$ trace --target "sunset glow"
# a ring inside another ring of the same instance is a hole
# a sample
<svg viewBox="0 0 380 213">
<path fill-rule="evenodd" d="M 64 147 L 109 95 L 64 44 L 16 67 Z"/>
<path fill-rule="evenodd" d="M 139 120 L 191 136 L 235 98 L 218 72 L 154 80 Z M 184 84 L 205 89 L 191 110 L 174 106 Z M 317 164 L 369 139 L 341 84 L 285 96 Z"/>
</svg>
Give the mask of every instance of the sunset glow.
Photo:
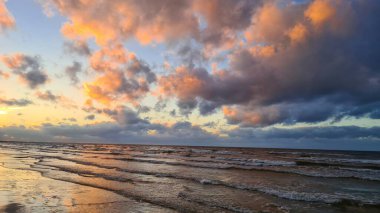
<svg viewBox="0 0 380 213">
<path fill-rule="evenodd" d="M 201 145 L 252 146 L 271 141 L 267 146 L 297 147 L 298 143 L 284 142 L 285 139 L 301 141 L 302 147 L 313 146 L 338 149 L 380 149 L 380 111 L 380 72 L 378 39 L 380 35 L 378 16 L 379 2 L 372 0 L 365 1 L 345 0 L 277 0 L 262 1 L 231 0 L 180 0 L 144 1 L 128 0 L 99 1 L 31 0 L 0 0 L 0 140 L 57 141 L 73 142 L 160 143 Z M 349 140 L 350 146 L 344 148 L 339 145 L 342 139 Z M 299 132 L 309 132 L 312 128 L 316 132 L 299 137 Z"/>
</svg>

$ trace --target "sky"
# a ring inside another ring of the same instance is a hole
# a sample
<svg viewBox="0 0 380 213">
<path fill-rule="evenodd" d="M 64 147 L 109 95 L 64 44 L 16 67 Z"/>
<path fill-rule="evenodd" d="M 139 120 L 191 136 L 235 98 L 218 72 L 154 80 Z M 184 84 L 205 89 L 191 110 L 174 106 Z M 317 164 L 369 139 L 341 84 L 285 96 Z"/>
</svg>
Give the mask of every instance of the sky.
<svg viewBox="0 0 380 213">
<path fill-rule="evenodd" d="M 7 0 L 0 0 L 0 141 L 31 141 L 192 145 L 199 146 L 229 146 L 361 150 L 380 150 L 380 3 L 376 0 L 186 0 Z"/>
</svg>

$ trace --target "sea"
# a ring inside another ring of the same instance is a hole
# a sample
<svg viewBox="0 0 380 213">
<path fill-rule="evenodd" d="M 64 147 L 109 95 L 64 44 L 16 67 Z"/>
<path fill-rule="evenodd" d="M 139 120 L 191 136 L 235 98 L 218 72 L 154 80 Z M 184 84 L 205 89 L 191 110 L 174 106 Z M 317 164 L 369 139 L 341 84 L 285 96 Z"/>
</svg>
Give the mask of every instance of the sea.
<svg viewBox="0 0 380 213">
<path fill-rule="evenodd" d="M 0 142 L 0 186 L 0 210 L 12 209 L 27 212 L 191 212 L 345 212 L 380 212 L 380 152 L 310 150 L 259 148 L 194 147 L 184 146 L 130 145 L 100 144 L 36 143 L 16 142 Z"/>
</svg>

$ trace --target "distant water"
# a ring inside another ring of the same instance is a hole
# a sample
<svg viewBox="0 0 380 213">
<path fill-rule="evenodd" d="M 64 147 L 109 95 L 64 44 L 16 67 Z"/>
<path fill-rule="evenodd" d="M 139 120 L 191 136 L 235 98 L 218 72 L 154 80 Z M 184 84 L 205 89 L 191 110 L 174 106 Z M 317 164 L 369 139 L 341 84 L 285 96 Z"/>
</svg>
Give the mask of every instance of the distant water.
<svg viewBox="0 0 380 213">
<path fill-rule="evenodd" d="M 306 212 L 380 212 L 380 152 L 374 152 L 267 149 L 165 146 L 84 144 L 26 143 L 13 143 L 0 143 L 0 156 L 8 156 L 7 162 L 0 162 L 0 166 L 16 169 L 37 171 L 47 178 L 100 189 L 115 193 L 136 201 L 149 204 L 151 213 L 156 208 L 157 212 Z"/>
</svg>

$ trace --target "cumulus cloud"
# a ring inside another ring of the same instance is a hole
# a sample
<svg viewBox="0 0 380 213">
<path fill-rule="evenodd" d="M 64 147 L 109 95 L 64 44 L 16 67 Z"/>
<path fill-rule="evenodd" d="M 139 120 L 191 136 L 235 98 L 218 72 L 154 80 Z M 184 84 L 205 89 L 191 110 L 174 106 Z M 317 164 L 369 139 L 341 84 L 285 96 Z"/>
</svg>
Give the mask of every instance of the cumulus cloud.
<svg viewBox="0 0 380 213">
<path fill-rule="evenodd" d="M 0 0 L 0 32 L 2 32 L 6 30 L 14 27 L 15 25 L 15 21 L 13 17 L 8 10 L 5 4 L 5 0 Z"/>
<path fill-rule="evenodd" d="M 3 63 L 7 67 L 12 70 L 13 73 L 19 76 L 21 80 L 25 83 L 32 89 L 34 89 L 44 84 L 48 81 L 48 76 L 43 70 L 40 60 L 38 56 L 30 56 L 18 53 L 11 55 L 4 55 L 0 58 Z"/>
<path fill-rule="evenodd" d="M 93 53 L 90 59 L 91 68 L 100 75 L 94 81 L 85 83 L 84 86 L 87 96 L 94 100 L 106 105 L 110 105 L 114 102 L 121 101 L 127 101 L 135 105 L 138 105 L 138 101 L 147 94 L 150 90 L 149 84 L 156 81 L 156 74 L 150 69 L 149 65 L 142 60 L 137 58 L 133 53 L 129 52 L 120 44 L 115 44 L 103 48 Z"/>
<path fill-rule="evenodd" d="M 179 107 L 189 105 L 181 105 L 186 102 L 199 100 L 203 102 L 197 106 L 204 113 L 211 109 L 224 106 L 224 113 L 230 123 L 258 126 L 265 126 L 279 123 L 292 124 L 299 122 L 318 122 L 331 119 L 336 120 L 346 116 L 362 117 L 371 115 L 376 118 L 380 95 L 380 64 L 377 59 L 380 48 L 377 39 L 380 35 L 378 18 L 375 11 L 380 7 L 375 1 L 339 1 L 315 0 L 302 4 L 287 3 L 279 4 L 275 1 L 266 1 L 252 16 L 250 26 L 243 31 L 247 42 L 238 48 L 232 49 L 228 57 L 228 66 L 220 70 L 216 70 L 211 73 L 204 68 L 184 67 L 179 67 L 173 72 L 159 79 L 159 87 L 161 94 L 179 99 Z"/>
<path fill-rule="evenodd" d="M 289 124 L 300 122 L 318 122 L 331 119 L 338 120 L 346 116 L 365 116 L 376 117 L 378 113 L 372 106 L 378 106 L 380 85 L 378 54 L 380 48 L 377 41 L 379 34 L 376 11 L 380 8 L 375 1 L 314 0 L 297 3 L 291 0 L 277 1 L 222 0 L 198 1 L 178 1 L 167 0 L 156 2 L 131 0 L 106 2 L 97 0 L 81 1 L 77 0 L 71 1 L 51 0 L 46 3 L 69 19 L 61 29 L 64 36 L 71 41 L 67 45 L 71 51 L 90 56 L 90 66 L 99 74 L 95 80 L 84 84 L 85 92 L 89 98 L 105 105 L 111 105 L 123 101 L 138 105 L 140 100 L 150 92 L 151 84 L 158 80 L 158 91 L 161 96 L 175 97 L 182 113 L 188 114 L 197 107 L 202 115 L 210 114 L 223 107 L 227 120 L 232 123 L 257 126 L 266 126 L 278 123 Z M 169 45 L 178 41 L 192 41 L 182 47 L 177 52 L 184 64 L 179 66 L 170 74 L 157 77 L 147 64 L 132 53 L 126 50 L 122 43 L 132 37 L 144 45 L 163 42 Z M 223 69 L 211 71 L 196 65 L 195 61 L 206 61 L 217 57 L 222 58 L 227 62 Z M 98 51 L 91 53 L 86 43 L 93 38 L 100 47 Z M 316 103 L 322 105 L 313 116 L 309 106 Z M 221 51 L 228 55 L 217 55 Z"/>
<path fill-rule="evenodd" d="M 97 0 L 87 1 L 73 1 L 51 0 L 50 5 L 61 13 L 69 18 L 68 22 L 64 24 L 61 30 L 66 37 L 75 40 L 82 39 L 94 38 L 98 44 L 102 45 L 111 41 L 127 39 L 133 37 L 137 38 L 141 43 L 145 44 L 153 42 L 161 42 L 170 39 L 181 38 L 186 35 L 190 34 L 192 35 L 196 34 L 198 23 L 189 6 L 190 1 L 185 1 L 175 2 L 171 0 L 157 1 L 139 1 L 133 0 L 123 1 L 119 0 L 110 2 L 106 2 Z"/>
</svg>

